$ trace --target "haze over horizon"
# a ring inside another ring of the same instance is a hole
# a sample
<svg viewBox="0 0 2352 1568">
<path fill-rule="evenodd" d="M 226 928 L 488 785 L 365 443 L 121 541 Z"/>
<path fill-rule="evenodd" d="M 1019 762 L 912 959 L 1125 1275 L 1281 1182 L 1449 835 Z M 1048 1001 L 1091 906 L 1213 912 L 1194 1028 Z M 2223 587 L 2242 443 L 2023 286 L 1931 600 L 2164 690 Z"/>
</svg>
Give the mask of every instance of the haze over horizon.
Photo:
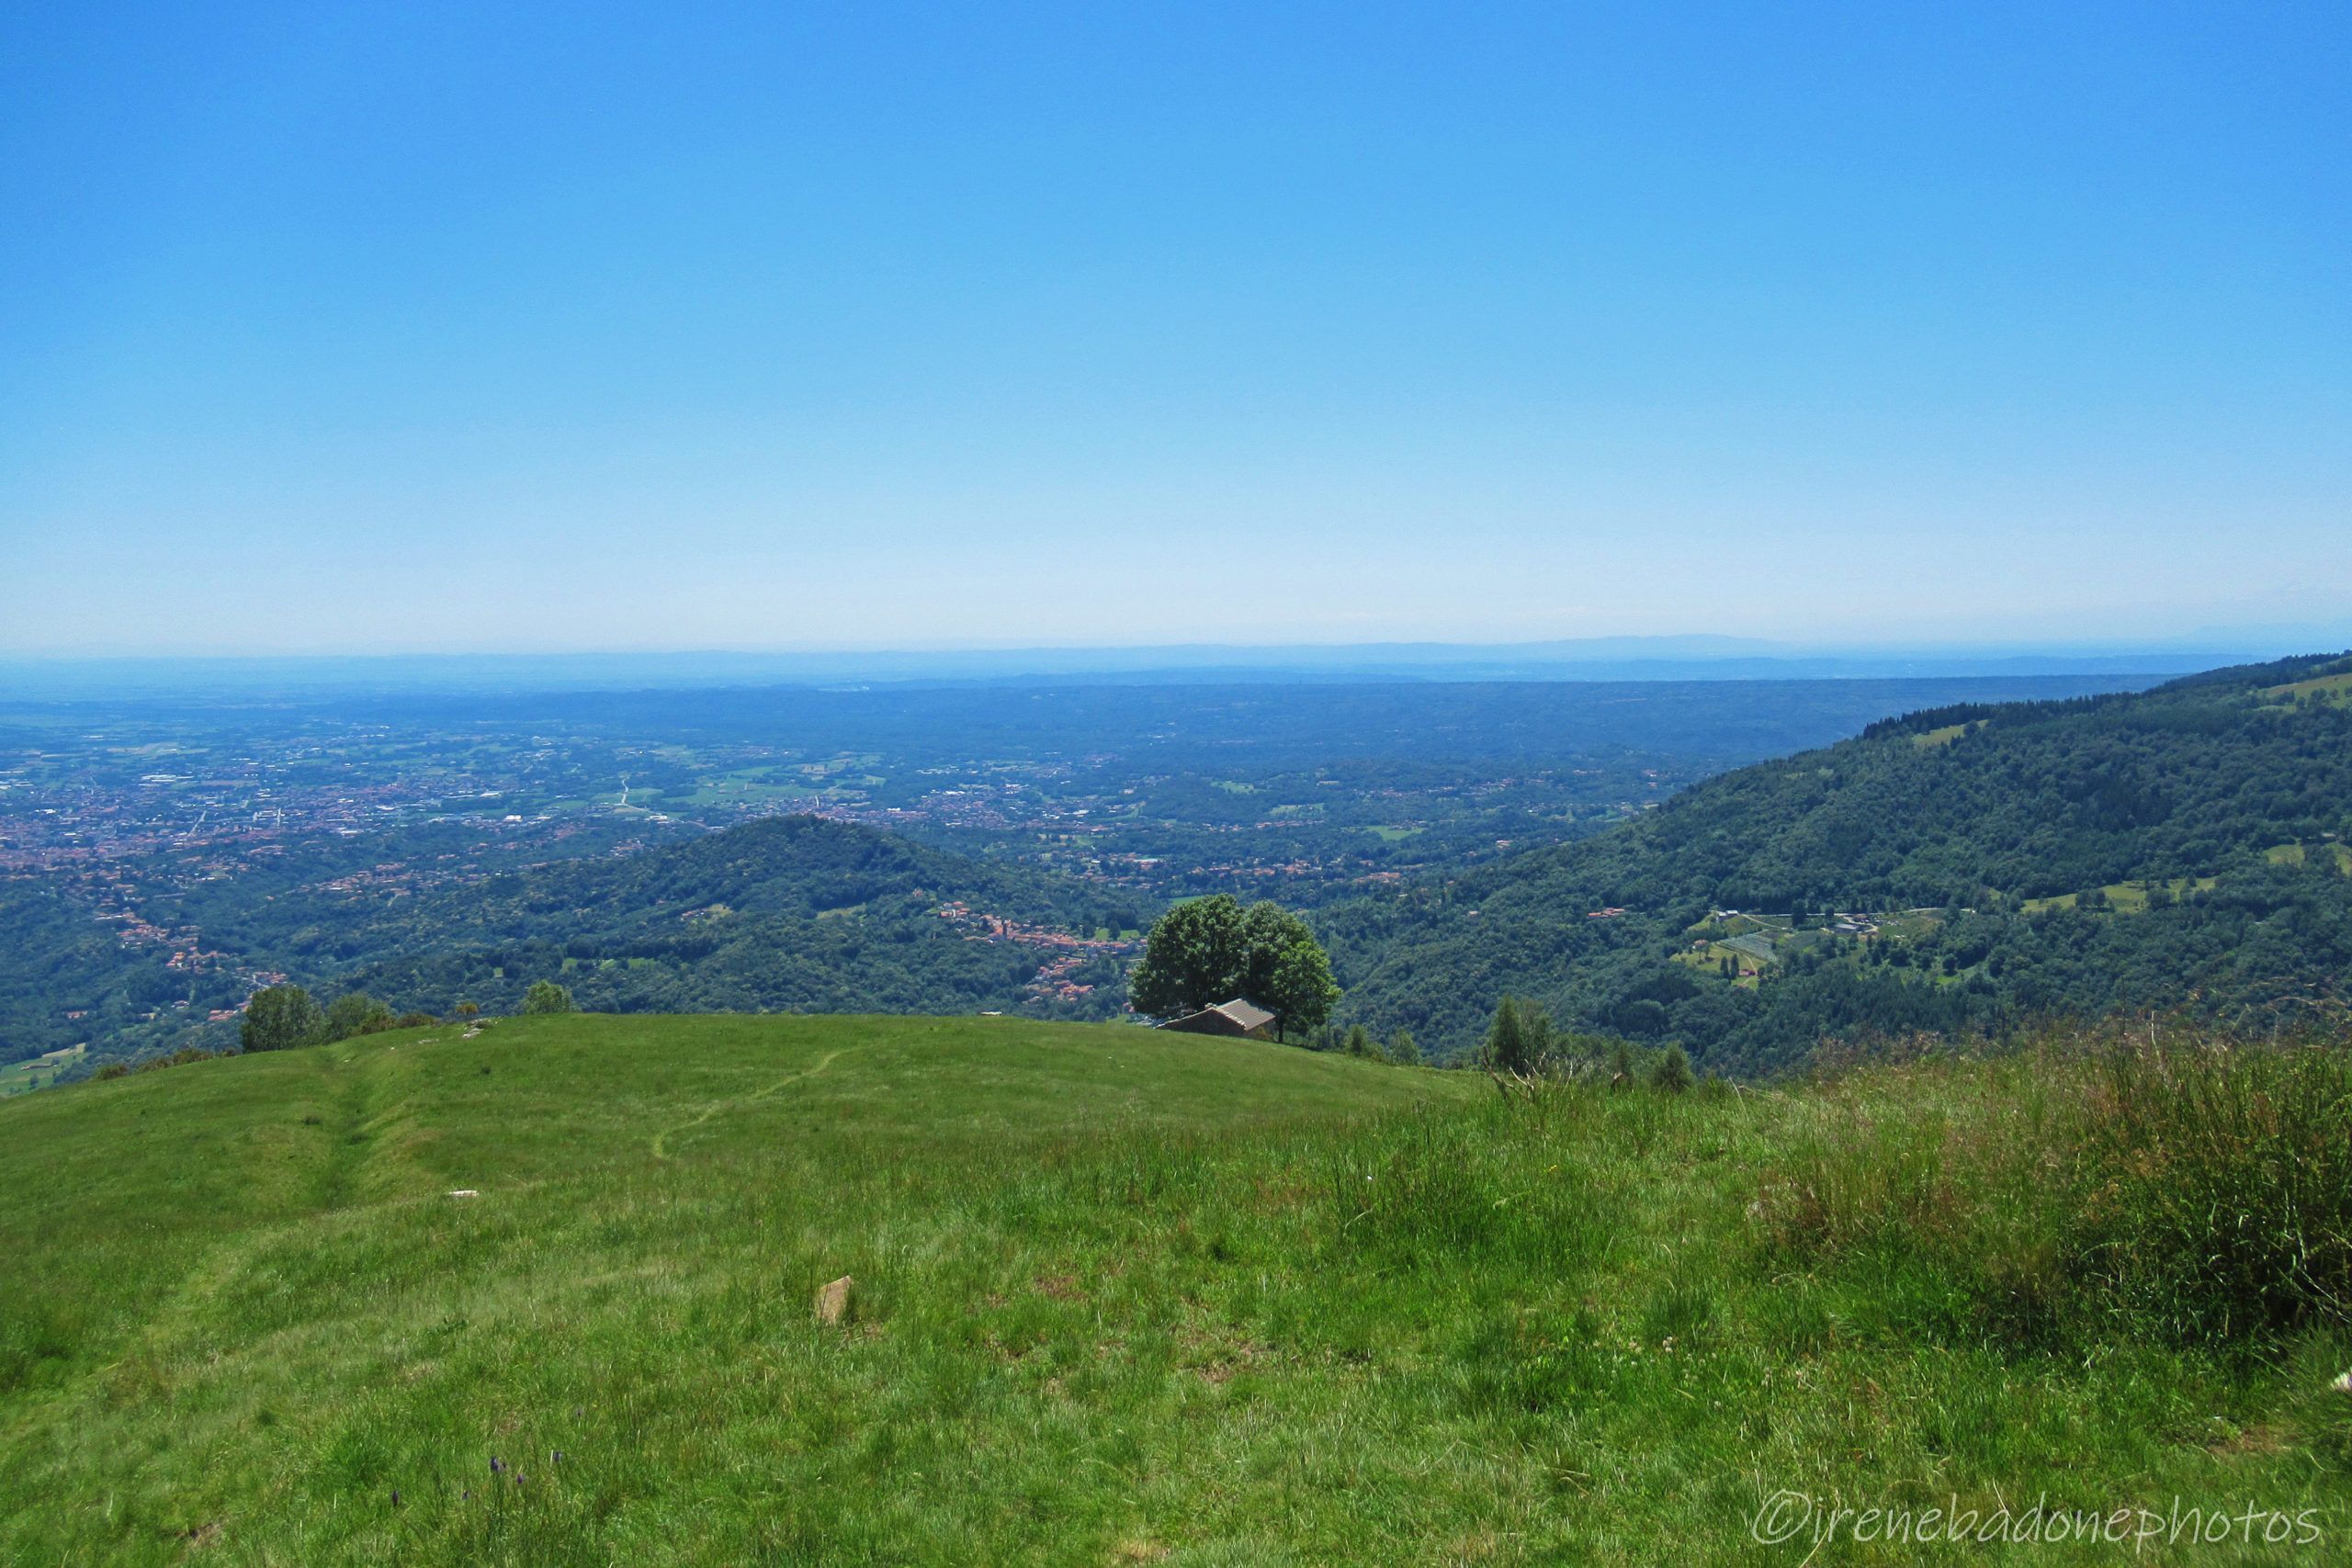
<svg viewBox="0 0 2352 1568">
<path fill-rule="evenodd" d="M 747 7 L 228 6 L 175 15 L 23 7 L 0 26 L 0 538 L 5 656 L 1484 643 L 1704 633 L 1806 646 L 2168 645 L 2200 628 L 2352 627 L 2352 328 L 2343 267 L 2352 230 L 2352 19 L 2339 7 L 1997 6 L 1946 15 L 1679 7 L 1607 17 L 1527 7 L 1047 7 L 956 15 L 878 6 L 839 17 Z"/>
</svg>

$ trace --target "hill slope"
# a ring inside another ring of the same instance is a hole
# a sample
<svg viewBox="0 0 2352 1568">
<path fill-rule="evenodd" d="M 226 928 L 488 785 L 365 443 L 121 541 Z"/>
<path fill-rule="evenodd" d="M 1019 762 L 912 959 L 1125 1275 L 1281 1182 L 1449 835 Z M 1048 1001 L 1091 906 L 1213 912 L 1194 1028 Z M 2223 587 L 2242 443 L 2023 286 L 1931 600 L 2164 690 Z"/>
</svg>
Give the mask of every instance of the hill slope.
<svg viewBox="0 0 2352 1568">
<path fill-rule="evenodd" d="M 2332 1540 L 2352 1453 L 2352 1404 L 2324 1390 L 2346 1341 L 2309 1330 L 2263 1358 L 2210 1355 L 2115 1325 L 2103 1297 L 2080 1316 L 2088 1342 L 2018 1335 L 2021 1302 L 2059 1303 L 2082 1275 L 1983 1192 L 2053 1190 L 2038 1148 L 2008 1172 L 1934 1165 L 2001 1154 L 2046 1072 L 1894 1076 L 1822 1098 L 1553 1094 L 1505 1105 L 1481 1081 L 1242 1043 L 1015 1020 L 569 1018 L 500 1021 L 475 1038 L 419 1031 L 58 1089 L 0 1108 L 0 1560 L 164 1562 L 202 1546 L 250 1562 L 1605 1562 L 1753 1560 L 1747 1520 L 1771 1489 L 1976 1506 L 2047 1493 L 2052 1508 L 2163 1507 L 2171 1495 L 2317 1514 Z M 1939 1192 L 1931 1229 L 1847 1247 L 1858 1216 L 1796 1202 L 1806 1192 L 1902 1194 Z M 813 1290 L 842 1272 L 859 1282 L 848 1326 L 812 1322 Z M 1874 1170 L 1882 1141 L 1905 1178 L 1831 1184 L 1839 1169 Z"/>
<path fill-rule="evenodd" d="M 1723 1067 L 1758 1071 L 1787 1062 L 1828 1032 L 1979 1030 L 2027 1014 L 2188 1007 L 2247 1026 L 2341 1006 L 2352 943 L 2352 711 L 2340 698 L 2350 660 L 2338 655 L 2213 672 L 2136 694 L 1939 710 L 1874 726 L 1860 738 L 1705 782 L 1625 828 L 1325 912 L 1351 1013 L 1383 1032 L 1408 1026 L 1426 1043 L 1464 1049 L 1506 991 L 1541 997 L 1563 1018 L 1648 1040 L 1679 1039 Z"/>
</svg>

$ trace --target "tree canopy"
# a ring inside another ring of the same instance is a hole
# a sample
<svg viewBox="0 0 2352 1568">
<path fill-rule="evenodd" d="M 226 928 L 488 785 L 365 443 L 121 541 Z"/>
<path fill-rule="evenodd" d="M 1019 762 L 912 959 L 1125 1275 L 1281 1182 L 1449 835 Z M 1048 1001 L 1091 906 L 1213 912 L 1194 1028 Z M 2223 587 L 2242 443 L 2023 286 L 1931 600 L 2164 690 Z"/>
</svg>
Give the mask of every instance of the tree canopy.
<svg viewBox="0 0 2352 1568">
<path fill-rule="evenodd" d="M 1161 1017 L 1178 1016 L 1234 998 L 1248 998 L 1275 1014 L 1278 1032 L 1285 1035 L 1320 1027 L 1340 998 L 1327 955 L 1303 919 L 1269 900 L 1245 907 L 1229 895 L 1217 895 L 1177 906 L 1153 925 L 1130 982 L 1130 997 L 1136 1010 Z"/>
<path fill-rule="evenodd" d="M 395 1017 L 388 1005 L 363 991 L 354 991 L 338 998 L 327 1008 L 324 1020 L 326 1039 L 340 1040 L 392 1027 Z"/>
<path fill-rule="evenodd" d="M 241 1046 L 248 1053 L 290 1049 L 317 1043 L 326 1036 L 327 1019 L 309 991 L 299 985 L 283 985 L 261 989 L 251 996 L 241 1028 Z"/>
</svg>

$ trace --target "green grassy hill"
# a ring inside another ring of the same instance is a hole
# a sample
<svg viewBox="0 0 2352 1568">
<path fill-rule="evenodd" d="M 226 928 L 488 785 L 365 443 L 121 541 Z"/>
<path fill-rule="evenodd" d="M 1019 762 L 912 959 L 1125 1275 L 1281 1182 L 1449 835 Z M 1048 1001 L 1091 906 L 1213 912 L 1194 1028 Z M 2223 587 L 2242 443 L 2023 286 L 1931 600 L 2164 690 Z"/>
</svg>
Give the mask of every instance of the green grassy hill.
<svg viewBox="0 0 2352 1568">
<path fill-rule="evenodd" d="M 1781 1487 L 1896 1505 L 2165 1506 L 2169 1499 L 2322 1512 L 2331 1542 L 2351 1529 L 2352 1400 L 2325 1390 L 2352 1342 L 2300 1298 L 2264 1299 L 2214 1341 L 2193 1279 L 2166 1297 L 2095 1292 L 2081 1258 L 2121 1256 L 2108 1230 L 2084 1244 L 2051 1195 L 2128 1179 L 2042 1131 L 2065 1124 L 2067 1076 L 2010 1065 L 1899 1069 L 1801 1094 L 1607 1092 L 1569 1084 L 1507 1101 L 1484 1080 L 1236 1042 L 1012 1020 L 571 1016 L 401 1032 L 66 1087 L 0 1104 L 0 1561 L 51 1562 L 1467 1562 L 1801 1560 L 1748 1540 L 1749 1516 Z M 2344 1085 L 2320 1077 L 2291 1166 L 2340 1184 Z M 811 1294 L 841 1273 L 858 1280 L 850 1323 L 818 1325 Z M 2341 1258 L 2306 1254 L 2311 1279 L 2340 1284 Z M 1834 1547 L 1815 1561 L 1905 1560 Z"/>
</svg>

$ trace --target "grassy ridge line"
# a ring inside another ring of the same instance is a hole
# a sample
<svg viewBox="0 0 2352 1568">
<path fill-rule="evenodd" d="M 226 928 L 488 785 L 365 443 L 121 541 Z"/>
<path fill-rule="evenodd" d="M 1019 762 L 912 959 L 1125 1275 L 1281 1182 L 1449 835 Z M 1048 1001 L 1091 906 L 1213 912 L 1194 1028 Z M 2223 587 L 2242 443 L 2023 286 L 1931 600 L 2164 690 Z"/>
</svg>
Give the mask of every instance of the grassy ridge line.
<svg viewBox="0 0 2352 1568">
<path fill-rule="evenodd" d="M 2344 1341 L 2306 1333 L 2268 1357 L 2200 1351 L 2078 1321 L 2044 1343 L 2017 1341 L 1988 1308 L 2039 1247 L 2010 1223 L 2041 1172 L 2007 1116 L 2057 1105 L 2009 1063 L 1877 1072 L 1802 1095 L 1611 1096 L 1571 1087 L 1508 1105 L 1482 1082 L 1239 1043 L 1000 1021 L 581 1018 L 503 1022 L 474 1041 L 384 1037 L 69 1089 L 0 1110 L 0 1256 L 28 1290 L 0 1301 L 0 1558 L 173 1562 L 197 1539 L 245 1561 L 1508 1562 L 1798 1562 L 1747 1540 L 1747 1515 L 1776 1487 L 1916 1506 L 2050 1495 L 2052 1506 L 2163 1506 L 2169 1497 L 2341 1509 L 2352 1422 L 2324 1386 Z M 843 1333 L 810 1322 L 809 1292 L 841 1271 L 860 1280 L 859 1318 Z M 724 1106 L 657 1160 L 649 1132 Z M 2111 1551 L 2052 1551 L 2032 1561 L 2110 1561 Z M 825 1074 L 752 1098 L 831 1055 Z M 1815 1561 L 1908 1560 L 1833 1549 Z"/>
</svg>

